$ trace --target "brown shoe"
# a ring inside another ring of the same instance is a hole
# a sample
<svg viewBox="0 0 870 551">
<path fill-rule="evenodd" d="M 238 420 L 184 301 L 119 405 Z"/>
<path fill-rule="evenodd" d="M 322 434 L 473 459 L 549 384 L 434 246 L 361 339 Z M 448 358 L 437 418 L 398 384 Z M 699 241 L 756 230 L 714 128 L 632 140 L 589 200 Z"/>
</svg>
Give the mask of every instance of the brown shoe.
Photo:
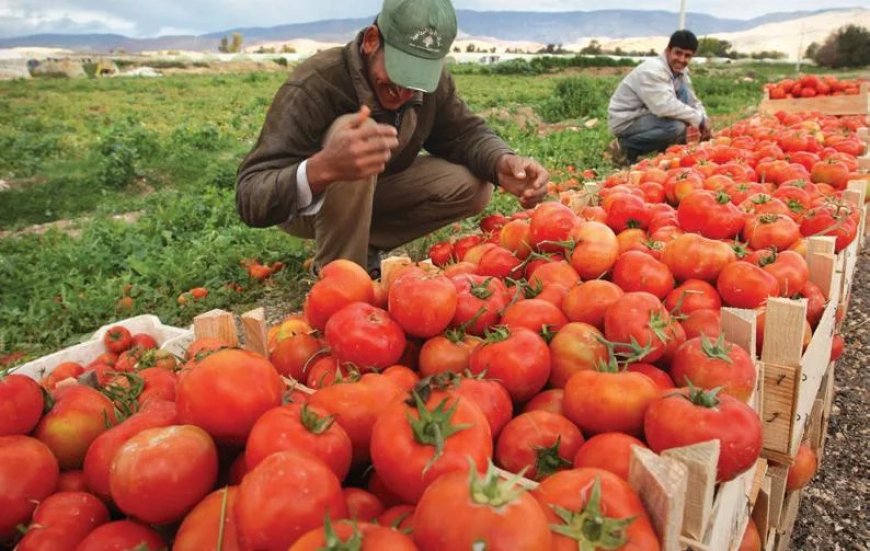
<svg viewBox="0 0 870 551">
<path fill-rule="evenodd" d="M 618 139 L 614 139 L 609 144 L 606 150 L 606 154 L 615 166 L 628 166 L 629 164 L 625 151 L 620 146 Z"/>
</svg>

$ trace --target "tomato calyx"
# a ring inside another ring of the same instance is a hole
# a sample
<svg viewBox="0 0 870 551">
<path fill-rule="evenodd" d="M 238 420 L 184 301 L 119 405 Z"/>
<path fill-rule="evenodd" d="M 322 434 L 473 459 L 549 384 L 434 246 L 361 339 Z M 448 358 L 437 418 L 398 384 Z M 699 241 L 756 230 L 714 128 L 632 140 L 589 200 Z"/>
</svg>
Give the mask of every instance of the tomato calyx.
<svg viewBox="0 0 870 551">
<path fill-rule="evenodd" d="M 411 394 L 419 417 L 415 418 L 408 412 L 407 419 L 412 431 L 412 435 L 417 443 L 421 445 L 433 446 L 435 450 L 433 457 L 427 462 L 424 472 L 434 464 L 443 453 L 445 442 L 449 437 L 472 426 L 468 423 L 456 424 L 451 423 L 451 419 L 458 407 L 459 401 L 455 400 L 452 406 L 446 406 L 450 398 L 445 398 L 432 410 L 427 409 L 424 401 L 414 389 Z"/>
<path fill-rule="evenodd" d="M 479 504 L 497 508 L 510 504 L 527 491 L 518 484 L 523 475 L 525 468 L 507 480 L 501 479 L 491 459 L 488 463 L 487 471 L 481 476 L 473 462 L 469 458 L 469 493 L 472 501 Z"/>
<path fill-rule="evenodd" d="M 324 518 L 324 522 L 323 526 L 324 532 L 324 546 L 319 548 L 325 551 L 361 551 L 363 543 L 363 535 L 356 522 L 352 522 L 353 532 L 347 540 L 342 540 L 334 530 L 328 512 Z"/>
<path fill-rule="evenodd" d="M 779 220 L 780 216 L 777 214 L 771 213 L 767 213 L 758 216 L 757 221 L 760 224 L 770 224 L 775 222 Z"/>
<path fill-rule="evenodd" d="M 622 548 L 628 541 L 627 528 L 636 520 L 634 516 L 621 519 L 617 519 L 604 516 L 601 510 L 601 479 L 597 477 L 592 485 L 588 500 L 586 504 L 581 511 L 574 511 L 555 505 L 551 506 L 558 517 L 562 520 L 564 524 L 551 524 L 550 529 L 555 533 L 569 538 L 578 542 L 578 551 L 613 550 Z"/>
<path fill-rule="evenodd" d="M 484 344 L 491 344 L 501 342 L 509 338 L 511 334 L 510 329 L 506 326 L 502 325 L 498 325 L 486 329 L 484 333 Z"/>
<path fill-rule="evenodd" d="M 751 198 L 751 202 L 758 205 L 766 204 L 772 200 L 771 196 L 765 193 L 758 193 Z"/>
<path fill-rule="evenodd" d="M 732 359 L 729 355 L 733 345 L 725 341 L 724 335 L 720 334 L 717 340 L 714 342 L 709 339 L 705 333 L 701 333 L 700 337 L 701 341 L 701 347 L 703 352 L 708 358 L 721 360 L 729 364 L 733 363 Z"/>
<path fill-rule="evenodd" d="M 309 404 L 303 404 L 301 409 L 300 418 L 302 425 L 311 433 L 317 435 L 323 434 L 325 432 L 332 426 L 335 420 L 335 415 L 330 415 L 320 416 L 307 405 Z"/>
<path fill-rule="evenodd" d="M 716 194 L 715 199 L 718 204 L 723 205 L 727 204 L 731 202 L 731 197 L 724 191 L 719 190 Z"/>
<path fill-rule="evenodd" d="M 469 290 L 470 294 L 476 298 L 484 300 L 492 296 L 493 292 L 489 288 L 489 283 L 492 279 L 491 277 L 486 279 L 480 283 L 471 283 Z"/>
<path fill-rule="evenodd" d="M 558 332 L 558 330 L 554 330 L 552 325 L 548 324 L 543 324 L 539 333 L 548 345 Z"/>
<path fill-rule="evenodd" d="M 607 350 L 607 361 L 599 360 L 596 366 L 596 371 L 604 373 L 617 373 L 625 370 L 628 365 L 638 362 L 650 352 L 652 348 L 651 344 L 642 345 L 632 336 L 630 343 L 622 343 L 607 340 L 604 336 L 597 335 L 596 339 L 604 345 Z M 617 347 L 628 350 L 622 351 L 616 351 Z"/>
<path fill-rule="evenodd" d="M 703 295 L 703 292 L 695 289 L 682 289 L 675 305 L 669 312 L 670 316 L 680 321 L 685 319 L 689 316 L 682 313 L 682 307 L 687 295 L 692 294 Z"/>
<path fill-rule="evenodd" d="M 722 390 L 722 387 L 717 387 L 708 391 L 702 388 L 694 386 L 691 381 L 687 380 L 689 392 L 688 395 L 680 395 L 695 405 L 709 409 L 711 409 L 719 405 L 718 393 Z"/>
<path fill-rule="evenodd" d="M 561 443 L 561 435 L 558 435 L 556 440 L 552 446 L 535 446 L 534 450 L 536 455 L 536 478 L 541 479 L 545 478 L 558 471 L 571 467 L 572 463 L 559 455 L 559 451 Z"/>
<path fill-rule="evenodd" d="M 798 213 L 798 214 L 804 212 L 805 208 L 802 203 L 795 199 L 789 199 L 786 204 L 788 208 L 791 212 Z"/>
<path fill-rule="evenodd" d="M 648 327 L 662 343 L 667 343 L 670 339 L 670 338 L 665 331 L 671 322 L 665 320 L 661 312 L 651 311 L 649 317 Z"/>
<path fill-rule="evenodd" d="M 110 373 L 115 377 L 120 377 L 124 382 L 113 382 L 103 387 L 97 389 L 113 402 L 116 420 L 118 424 L 139 411 L 138 397 L 144 389 L 145 383 L 143 378 L 136 373 L 128 372 L 119 372 L 115 373 Z M 111 424 L 106 415 L 106 426 L 110 428 Z"/>
<path fill-rule="evenodd" d="M 742 242 L 738 240 L 734 240 L 731 244 L 731 248 L 735 254 L 738 259 L 742 259 L 747 256 L 750 252 L 748 248 L 748 243 Z"/>
</svg>

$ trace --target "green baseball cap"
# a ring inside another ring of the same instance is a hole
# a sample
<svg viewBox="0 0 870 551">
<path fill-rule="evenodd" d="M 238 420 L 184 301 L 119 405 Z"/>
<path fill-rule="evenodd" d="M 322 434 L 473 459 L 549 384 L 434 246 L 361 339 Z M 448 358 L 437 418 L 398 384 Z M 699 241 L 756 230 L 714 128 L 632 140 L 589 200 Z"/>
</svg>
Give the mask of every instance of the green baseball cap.
<svg viewBox="0 0 870 551">
<path fill-rule="evenodd" d="M 396 84 L 403 87 L 430 93 L 437 88 L 443 66 L 444 59 L 449 52 L 457 32 L 456 14 L 450 0 L 384 0 L 382 9 L 376 20 L 385 44 L 385 63 L 388 76 Z"/>
</svg>

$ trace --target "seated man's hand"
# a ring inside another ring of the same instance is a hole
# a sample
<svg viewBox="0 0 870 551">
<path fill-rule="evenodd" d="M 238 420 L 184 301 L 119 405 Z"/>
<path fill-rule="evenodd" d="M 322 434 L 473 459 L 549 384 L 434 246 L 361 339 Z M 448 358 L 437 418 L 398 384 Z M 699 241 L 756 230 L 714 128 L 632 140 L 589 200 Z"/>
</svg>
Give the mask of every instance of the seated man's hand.
<svg viewBox="0 0 870 551">
<path fill-rule="evenodd" d="M 503 155 L 498 161 L 497 165 L 498 183 L 501 187 L 518 198 L 523 208 L 532 208 L 546 196 L 549 173 L 544 167 L 531 158 L 520 157 L 515 155 Z"/>
<path fill-rule="evenodd" d="M 705 118 L 702 122 L 699 128 L 700 134 L 700 141 L 706 141 L 712 139 L 712 129 L 710 124 L 709 119 Z"/>
</svg>

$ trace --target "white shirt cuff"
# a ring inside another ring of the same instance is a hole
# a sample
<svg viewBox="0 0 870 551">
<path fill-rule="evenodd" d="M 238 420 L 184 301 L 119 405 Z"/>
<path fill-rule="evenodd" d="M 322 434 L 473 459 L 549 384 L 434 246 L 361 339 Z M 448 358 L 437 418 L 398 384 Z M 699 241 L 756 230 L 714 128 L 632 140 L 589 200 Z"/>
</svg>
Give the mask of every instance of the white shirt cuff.
<svg viewBox="0 0 870 551">
<path fill-rule="evenodd" d="M 308 181 L 307 172 L 307 159 L 301 162 L 297 170 L 297 202 L 299 215 L 312 215 L 317 214 L 320 210 L 324 200 L 325 194 L 321 193 L 318 197 L 314 198 Z"/>
</svg>

